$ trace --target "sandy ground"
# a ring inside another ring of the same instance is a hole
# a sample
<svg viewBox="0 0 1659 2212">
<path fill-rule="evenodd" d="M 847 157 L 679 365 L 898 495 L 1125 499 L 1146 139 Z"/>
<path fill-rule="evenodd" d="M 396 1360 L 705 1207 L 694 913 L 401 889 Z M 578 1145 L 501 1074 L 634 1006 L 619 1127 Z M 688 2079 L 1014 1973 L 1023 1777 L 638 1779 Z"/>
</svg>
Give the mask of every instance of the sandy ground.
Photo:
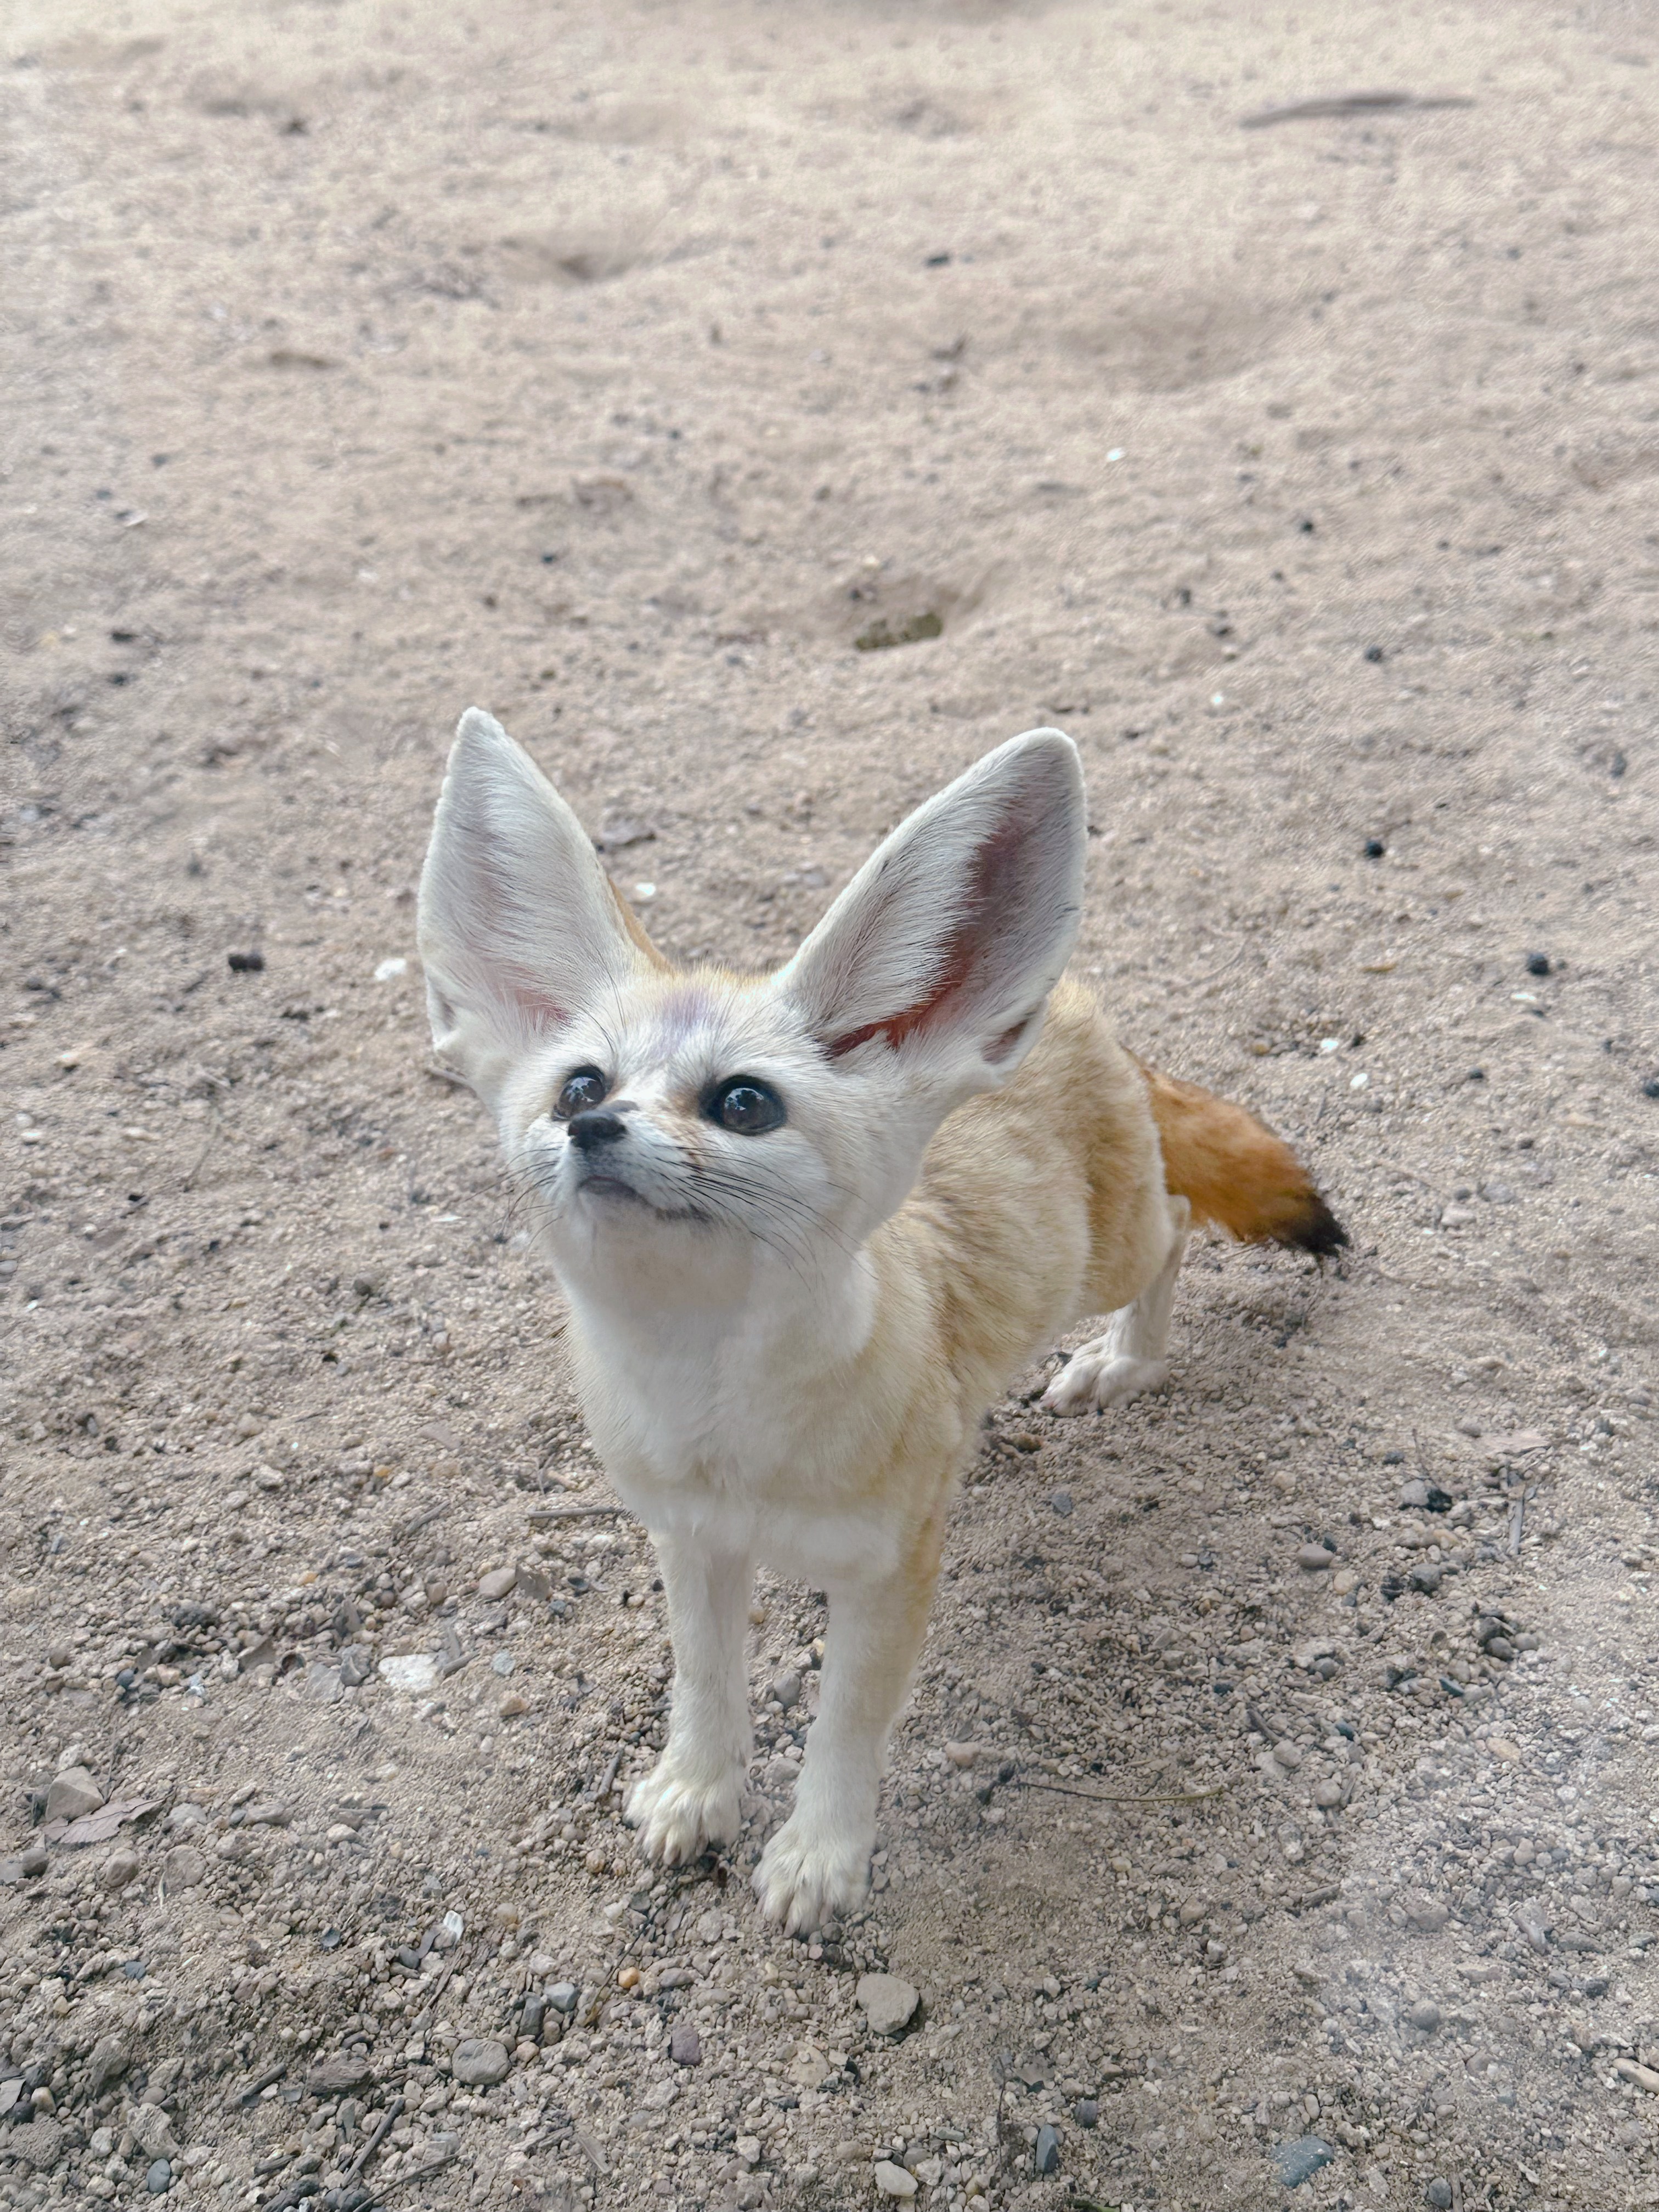
<svg viewBox="0 0 1659 2212">
<path fill-rule="evenodd" d="M 1659 2204 L 1659 1796 L 1653 1668 L 1654 649 L 1659 560 L 1659 46 L 1647 7 L 694 6 L 10 0 L 0 63 L 4 704 L 0 1133 L 0 2197 L 27 2206 L 173 2193 L 190 2205 L 730 2207 L 942 2206 L 1622 2208 Z M 811 1592 L 763 1583 L 752 1644 L 762 1723 L 753 1820 L 732 1863 L 647 1882 L 616 1813 L 663 1724 L 667 1644 L 647 1550 L 606 1500 L 561 1370 L 557 1312 L 474 1105 L 428 1068 L 411 894 L 448 732 L 471 701 L 498 711 L 571 796 L 671 952 L 776 960 L 907 806 L 997 739 L 1055 720 L 1083 748 L 1096 832 L 1080 961 L 1136 1048 L 1250 1102 L 1306 1150 L 1354 1237 L 1340 1269 L 1200 1245 L 1182 1282 L 1178 1386 L 1119 1416 L 1064 1425 L 1010 1398 L 963 1493 L 921 1679 L 896 1738 L 870 1911 L 809 1947 L 758 1925 L 745 1875 L 790 1786 L 823 1620 Z M 1384 86 L 1474 103 L 1240 125 L 1273 103 Z M 856 1985 L 884 1967 L 921 1994 L 904 2033 L 878 2033 Z"/>
</svg>

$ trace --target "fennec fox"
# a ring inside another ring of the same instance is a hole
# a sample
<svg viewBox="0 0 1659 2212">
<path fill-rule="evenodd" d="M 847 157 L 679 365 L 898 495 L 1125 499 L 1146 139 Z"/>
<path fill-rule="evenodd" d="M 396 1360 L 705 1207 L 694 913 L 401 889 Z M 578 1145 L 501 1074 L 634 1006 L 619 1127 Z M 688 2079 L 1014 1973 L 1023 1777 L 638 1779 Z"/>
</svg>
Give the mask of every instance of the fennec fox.
<svg viewBox="0 0 1659 2212">
<path fill-rule="evenodd" d="M 419 933 L 434 1045 L 490 1109 L 514 1175 L 539 1194 L 548 1249 L 568 1302 L 568 1341 L 592 1435 L 618 1493 L 650 1531 L 662 1567 L 677 1668 L 666 1748 L 626 1806 L 648 1859 L 677 1864 L 737 1835 L 750 1743 L 743 1644 L 757 1559 L 828 1591 L 830 1612 L 819 1700 L 789 1818 L 767 1844 L 753 1879 L 766 1912 L 798 1931 L 858 1905 L 865 1894 L 885 1744 L 923 1638 L 955 1478 L 1009 1378 L 1085 1316 L 1110 1317 L 1059 1372 L 1043 1402 L 1060 1413 L 1109 1405 L 1163 1383 L 1173 1291 L 1190 1221 L 1326 1254 L 1346 1237 L 1291 1152 L 1242 1109 L 1139 1066 L 1081 988 L 1060 980 L 1078 928 L 1086 836 L 1079 757 L 1064 734 L 1041 729 L 1002 744 L 915 812 L 873 853 L 787 964 L 765 977 L 668 963 L 607 878 L 577 817 L 494 719 L 473 709 L 459 722 L 421 883 Z"/>
</svg>

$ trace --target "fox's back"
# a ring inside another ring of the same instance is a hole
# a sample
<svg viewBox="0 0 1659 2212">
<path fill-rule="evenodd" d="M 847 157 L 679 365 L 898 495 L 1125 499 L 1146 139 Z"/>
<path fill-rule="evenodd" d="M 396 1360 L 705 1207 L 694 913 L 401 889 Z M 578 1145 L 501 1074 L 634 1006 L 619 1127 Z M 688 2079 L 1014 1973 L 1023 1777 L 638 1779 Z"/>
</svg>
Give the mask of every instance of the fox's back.
<svg viewBox="0 0 1659 2212">
<path fill-rule="evenodd" d="M 1167 1240 L 1163 1165 L 1144 1079 L 1087 990 L 1066 979 L 1054 990 L 1040 1038 L 1006 1088 L 973 1098 L 951 1115 L 933 1139 L 911 1196 L 875 1240 L 878 1261 L 914 1270 L 927 1281 L 962 1397 L 981 1402 L 1079 1316 L 1127 1305 L 1160 1262 Z"/>
</svg>

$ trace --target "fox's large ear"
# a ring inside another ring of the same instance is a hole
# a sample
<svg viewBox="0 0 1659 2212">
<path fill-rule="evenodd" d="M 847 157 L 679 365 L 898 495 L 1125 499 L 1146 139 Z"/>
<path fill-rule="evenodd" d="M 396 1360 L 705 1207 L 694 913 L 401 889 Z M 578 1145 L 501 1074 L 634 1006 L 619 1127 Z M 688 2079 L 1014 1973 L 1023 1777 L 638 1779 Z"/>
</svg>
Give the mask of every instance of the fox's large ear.
<svg viewBox="0 0 1659 2212">
<path fill-rule="evenodd" d="M 577 817 L 521 749 L 491 716 L 474 708 L 462 716 L 450 757 L 420 884 L 418 933 L 434 1048 L 493 1107 L 515 1061 L 606 988 L 661 960 L 612 886 Z"/>
<path fill-rule="evenodd" d="M 882 844 L 842 893 L 779 979 L 827 1051 L 837 1059 L 862 1051 L 894 1050 L 912 1064 L 980 1087 L 1009 1072 L 1035 1037 L 1042 1009 L 1073 948 L 1080 908 L 1086 829 L 1081 768 L 1074 744 L 1057 730 L 1037 730 L 1004 744 L 913 814 Z"/>
</svg>

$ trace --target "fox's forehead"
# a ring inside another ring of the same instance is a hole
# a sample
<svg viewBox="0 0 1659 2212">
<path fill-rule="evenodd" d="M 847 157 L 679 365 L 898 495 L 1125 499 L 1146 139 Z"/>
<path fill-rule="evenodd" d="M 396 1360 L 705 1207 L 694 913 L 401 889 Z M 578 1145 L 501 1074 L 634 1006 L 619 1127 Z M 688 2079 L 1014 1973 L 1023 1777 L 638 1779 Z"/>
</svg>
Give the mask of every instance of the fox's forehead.
<svg viewBox="0 0 1659 2212">
<path fill-rule="evenodd" d="M 621 1073 L 704 1075 L 713 1073 L 737 1072 L 745 1060 L 797 1053 L 805 1041 L 799 1019 L 769 986 L 771 980 L 695 972 L 645 979 L 624 999 L 614 1036 Z"/>
</svg>

